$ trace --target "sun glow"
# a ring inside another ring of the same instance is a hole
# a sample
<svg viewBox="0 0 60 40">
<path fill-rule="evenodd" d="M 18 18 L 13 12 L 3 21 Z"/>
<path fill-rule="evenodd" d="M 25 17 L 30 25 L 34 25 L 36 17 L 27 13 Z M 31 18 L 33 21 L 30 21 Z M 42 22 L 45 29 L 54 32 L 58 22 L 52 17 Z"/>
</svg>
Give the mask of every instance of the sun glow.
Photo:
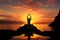
<svg viewBox="0 0 60 40">
<path fill-rule="evenodd" d="M 30 19 L 32 18 L 30 14 L 29 15 L 28 13 L 27 18 L 31 18 Z"/>
<path fill-rule="evenodd" d="M 31 20 L 31 24 L 35 24 L 33 23 L 36 22 L 41 19 L 38 18 L 43 17 L 43 15 L 41 14 L 37 14 L 38 12 L 31 11 L 31 12 L 26 12 L 23 14 L 22 15 L 24 16 L 21 17 L 22 21 L 26 23 L 27 21 L 27 15 L 30 13 L 32 18 Z M 29 17 L 30 19 L 30 16 Z"/>
</svg>

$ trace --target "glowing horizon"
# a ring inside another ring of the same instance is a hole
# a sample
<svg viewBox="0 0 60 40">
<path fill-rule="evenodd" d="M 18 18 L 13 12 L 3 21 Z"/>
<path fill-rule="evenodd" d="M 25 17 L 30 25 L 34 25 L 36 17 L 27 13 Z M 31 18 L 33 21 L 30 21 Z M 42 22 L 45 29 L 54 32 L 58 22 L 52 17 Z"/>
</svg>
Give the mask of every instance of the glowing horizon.
<svg viewBox="0 0 60 40">
<path fill-rule="evenodd" d="M 9 24 L 7 25 L 7 24 L 4 24 L 3 25 L 2 24 L 0 25 L 0 29 L 13 29 L 14 30 L 20 27 L 20 26 L 24 26 L 22 24 L 26 24 L 27 23 L 27 16 L 30 13 L 32 17 L 31 24 L 34 24 L 36 26 L 36 28 L 38 28 L 39 30 L 41 30 L 41 31 L 48 31 L 48 30 L 51 30 L 50 27 L 48 25 L 45 25 L 51 23 L 54 19 L 58 13 L 59 10 L 60 8 L 60 0 L 0 0 L 0 21 L 14 21 L 14 22 L 20 22 L 20 24 L 15 26 L 15 25 L 13 26 L 13 25 L 10 25 Z M 37 38 L 37 36 L 34 34 L 34 36 L 32 37 Z M 17 24 L 15 23 L 15 24 Z M 21 24 L 21 25 L 20 24 Z"/>
</svg>

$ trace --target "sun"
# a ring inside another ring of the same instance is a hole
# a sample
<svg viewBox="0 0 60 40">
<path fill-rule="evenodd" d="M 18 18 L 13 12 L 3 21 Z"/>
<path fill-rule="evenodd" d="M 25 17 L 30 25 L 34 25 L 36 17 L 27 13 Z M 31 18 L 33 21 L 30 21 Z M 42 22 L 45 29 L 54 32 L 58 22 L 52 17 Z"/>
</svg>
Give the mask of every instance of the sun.
<svg viewBox="0 0 60 40">
<path fill-rule="evenodd" d="M 21 20 L 25 23 L 27 23 L 27 15 L 30 14 L 32 18 L 31 20 L 31 24 L 33 24 L 39 20 L 41 19 L 39 18 L 44 16 L 42 14 L 38 14 L 37 12 L 32 11 L 30 12 L 24 12 L 26 13 L 22 14 L 23 16 L 22 15 Z M 29 17 L 30 17 L 30 16 L 29 15 Z"/>
</svg>

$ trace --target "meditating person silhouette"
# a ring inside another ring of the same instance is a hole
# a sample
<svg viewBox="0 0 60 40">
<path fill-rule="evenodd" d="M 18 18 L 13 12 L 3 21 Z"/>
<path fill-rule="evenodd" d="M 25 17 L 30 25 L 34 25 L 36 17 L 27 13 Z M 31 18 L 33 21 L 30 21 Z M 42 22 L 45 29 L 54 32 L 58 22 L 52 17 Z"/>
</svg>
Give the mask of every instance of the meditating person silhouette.
<svg viewBox="0 0 60 40">
<path fill-rule="evenodd" d="M 34 33 L 39 35 L 43 35 L 45 33 L 43 33 L 39 30 L 32 24 L 30 24 L 32 18 L 30 14 L 28 14 L 27 19 L 27 24 L 24 25 L 24 26 L 17 29 L 17 33 L 20 34 L 25 34 L 25 36 L 28 36 L 28 40 L 30 40 L 30 36 L 33 36 Z"/>
</svg>

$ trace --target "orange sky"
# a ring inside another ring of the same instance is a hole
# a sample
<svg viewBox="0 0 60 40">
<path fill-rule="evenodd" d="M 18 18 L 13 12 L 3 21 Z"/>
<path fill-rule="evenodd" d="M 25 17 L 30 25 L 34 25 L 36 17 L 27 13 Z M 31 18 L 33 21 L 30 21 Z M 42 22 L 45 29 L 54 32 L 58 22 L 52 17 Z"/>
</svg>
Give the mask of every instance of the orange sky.
<svg viewBox="0 0 60 40">
<path fill-rule="evenodd" d="M 31 23 L 35 25 L 35 27 L 36 25 L 39 30 L 47 30 L 49 28 L 48 25 L 46 27 L 44 25 L 41 25 L 40 24 L 48 24 L 52 22 L 54 19 L 57 14 L 58 16 L 58 13 L 60 6 L 59 7 L 60 3 L 59 0 L 58 1 L 54 0 L 22 0 L 24 1 L 20 0 L 9 0 L 3 1 L 5 0 L 0 0 L 0 4 L 1 2 L 0 7 L 0 20 L 9 21 L 17 21 L 22 23 L 20 24 L 26 24 L 27 20 L 26 22 L 27 18 L 27 15 L 30 14 L 31 14 L 32 18 L 32 19 Z M 8 27 L 8 25 L 2 25 L 6 27 L 3 28 L 11 29 L 9 28 L 13 29 L 20 28 L 16 26 L 17 27 L 10 27 L 11 25 Z M 2 28 L 0 24 L 0 27 L 2 30 L 3 26 Z M 38 25 L 36 24 L 39 24 L 40 25 Z M 41 27 L 43 26 L 45 27 Z M 34 37 L 36 37 L 35 35 Z M 19 26 L 20 26 L 20 25 L 19 24 Z"/>
<path fill-rule="evenodd" d="M 26 5 L 20 6 L 12 6 L 7 4 L 3 5 L 8 8 L 4 9 L 0 9 L 0 20 L 9 21 L 17 21 L 22 23 L 20 24 L 26 24 L 27 22 L 27 15 L 30 14 L 31 14 L 32 17 L 31 24 L 47 24 L 51 23 L 54 19 L 55 17 L 58 13 L 58 9 L 52 9 L 46 8 L 48 9 L 44 8 L 39 8 L 31 7 Z M 37 26 L 39 25 L 35 25 Z M 13 26 L 13 28 L 14 28 L 14 27 Z M 39 28 L 40 27 L 38 27 L 38 28 Z M 47 28 L 47 27 L 46 26 L 46 28 Z"/>
<path fill-rule="evenodd" d="M 28 14 L 31 14 L 32 17 L 32 24 L 34 21 L 35 23 L 38 22 L 39 24 L 40 22 L 42 23 L 45 22 L 45 23 L 50 23 L 58 13 L 58 10 L 44 9 L 43 8 L 40 8 L 40 9 L 24 8 L 24 7 L 20 7 L 19 5 L 18 7 L 12 7 L 12 9 L 10 9 L 11 11 L 8 11 L 7 12 L 5 10 L 3 10 L 3 13 L 1 9 L 0 14 L 1 15 L 0 19 L 12 19 L 13 20 L 15 19 L 17 21 L 18 20 L 18 21 L 26 22 L 26 20 L 27 18 L 26 17 Z M 8 16 L 7 15 L 12 16 L 12 17 L 7 18 Z M 6 15 L 6 16 L 3 16 L 3 15 Z M 12 9 L 13 9 L 13 10 Z"/>
<path fill-rule="evenodd" d="M 30 13 L 32 17 L 32 22 L 30 23 L 50 23 L 58 13 L 59 8 L 58 4 L 60 3 L 58 3 L 54 0 L 46 0 L 42 1 L 42 0 L 41 1 L 37 0 L 33 1 L 35 0 L 22 0 L 24 1 L 20 0 L 17 0 L 13 1 L 15 0 L 11 0 L 5 1 L 1 0 L 0 3 L 1 3 L 0 6 L 1 4 L 0 9 L 0 19 L 4 20 L 2 19 L 7 20 L 19 21 L 26 22 L 26 18 L 27 14 L 29 14 Z M 57 6 L 57 7 L 56 8 L 56 6 Z M 7 17 L 8 17 L 8 18 L 7 19 Z"/>
</svg>

